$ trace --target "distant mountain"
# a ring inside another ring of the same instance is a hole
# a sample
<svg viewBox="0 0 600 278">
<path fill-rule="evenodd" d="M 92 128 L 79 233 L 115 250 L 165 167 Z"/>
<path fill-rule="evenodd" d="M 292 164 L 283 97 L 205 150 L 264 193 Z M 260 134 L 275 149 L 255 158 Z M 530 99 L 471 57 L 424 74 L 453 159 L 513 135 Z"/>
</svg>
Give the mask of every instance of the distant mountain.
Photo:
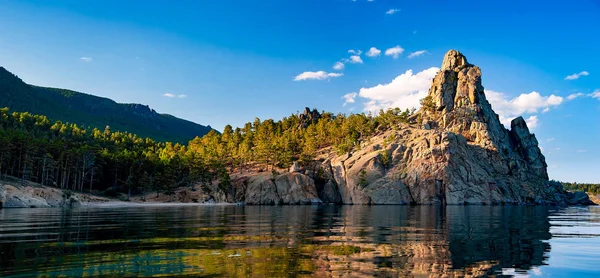
<svg viewBox="0 0 600 278">
<path fill-rule="evenodd" d="M 0 107 L 7 107 L 14 111 L 19 111 L 45 115 L 50 119 L 73 123 L 85 127 L 89 126 L 98 128 L 102 130 L 109 125 L 112 131 L 125 131 L 136 134 L 141 137 L 149 137 L 157 141 L 167 141 L 185 143 L 197 136 L 203 136 L 213 129 L 209 126 L 204 126 L 166 114 L 160 114 L 146 105 L 138 104 L 121 104 L 110 99 L 63 89 L 41 87 L 27 84 L 15 75 L 0 66 Z"/>
</svg>

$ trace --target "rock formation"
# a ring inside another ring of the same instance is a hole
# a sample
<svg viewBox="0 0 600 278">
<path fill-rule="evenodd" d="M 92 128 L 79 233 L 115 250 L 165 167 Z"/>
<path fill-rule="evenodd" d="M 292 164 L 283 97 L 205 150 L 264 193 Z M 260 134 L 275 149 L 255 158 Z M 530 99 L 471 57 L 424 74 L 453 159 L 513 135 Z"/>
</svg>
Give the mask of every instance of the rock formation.
<svg viewBox="0 0 600 278">
<path fill-rule="evenodd" d="M 333 153 L 322 156 L 316 165 L 305 165 L 305 169 L 299 170 L 296 164 L 292 170 L 295 182 L 305 183 L 288 186 L 288 177 L 284 182 L 261 175 L 245 180 L 246 186 L 240 186 L 239 180 L 237 188 L 245 192 L 235 201 L 244 201 L 250 204 L 307 203 L 316 196 L 322 201 L 349 204 L 553 204 L 586 203 L 586 198 L 579 198 L 557 186 L 549 184 L 545 159 L 540 150 L 535 135 L 531 134 L 523 117 L 512 120 L 510 130 L 505 128 L 487 100 L 482 85 L 480 68 L 469 63 L 464 55 L 452 49 L 445 55 L 441 69 L 434 78 L 423 106 L 412 118 L 413 124 L 403 124 L 396 129 L 378 135 L 361 145 L 359 150 L 340 156 Z M 315 121 L 309 109 L 300 117 L 306 122 Z M 282 193 L 279 189 L 286 188 Z"/>
<path fill-rule="evenodd" d="M 304 128 L 311 124 L 316 124 L 321 117 L 321 115 L 316 109 L 310 110 L 307 106 L 301 115 L 300 113 L 298 116 L 300 122 L 300 126 Z"/>
<path fill-rule="evenodd" d="M 38 185 L 26 185 L 26 186 L 6 184 L 0 184 L 0 208 L 37 208 L 60 207 L 78 207 L 83 206 L 89 203 L 93 203 L 108 202 L 109 200 L 105 198 L 92 196 L 44 186 Z"/>
</svg>

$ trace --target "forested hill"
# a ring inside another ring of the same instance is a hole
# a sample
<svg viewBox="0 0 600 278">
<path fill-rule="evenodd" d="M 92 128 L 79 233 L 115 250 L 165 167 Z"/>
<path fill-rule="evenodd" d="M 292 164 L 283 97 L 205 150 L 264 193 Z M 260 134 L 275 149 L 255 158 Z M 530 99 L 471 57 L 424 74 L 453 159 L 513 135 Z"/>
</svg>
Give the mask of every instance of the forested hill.
<svg viewBox="0 0 600 278">
<path fill-rule="evenodd" d="M 142 137 L 148 137 L 158 141 L 165 141 L 185 143 L 197 136 L 201 137 L 213 129 L 209 126 L 204 126 L 166 114 L 160 114 L 145 105 L 137 104 L 122 104 L 109 99 L 64 89 L 40 87 L 27 84 L 19 78 L 4 68 L 0 66 L 0 107 L 7 107 L 14 111 L 19 111 L 45 115 L 52 120 L 74 123 L 80 126 L 102 129 L 109 125 L 112 131 L 126 131 Z"/>
</svg>

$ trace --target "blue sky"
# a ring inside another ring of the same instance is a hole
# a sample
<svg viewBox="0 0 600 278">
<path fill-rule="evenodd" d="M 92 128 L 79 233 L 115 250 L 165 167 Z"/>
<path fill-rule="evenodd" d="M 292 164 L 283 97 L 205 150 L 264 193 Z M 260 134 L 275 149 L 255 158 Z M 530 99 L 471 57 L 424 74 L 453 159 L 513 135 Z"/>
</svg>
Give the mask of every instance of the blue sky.
<svg viewBox="0 0 600 278">
<path fill-rule="evenodd" d="M 467 56 L 468 60 L 482 68 L 483 84 L 495 110 L 507 121 L 519 114 L 529 120 L 546 156 L 551 178 L 584 182 L 600 182 L 600 149 L 600 97 L 592 97 L 600 87 L 600 1 L 404 1 L 362 0 L 250 1 L 10 1 L 0 1 L 0 64 L 31 84 L 66 88 L 111 98 L 117 101 L 147 104 L 159 112 L 171 114 L 219 129 L 228 124 L 240 126 L 256 117 L 278 119 L 307 107 L 336 112 L 358 112 L 392 105 L 411 106 L 427 89 L 430 77 L 448 49 L 457 49 Z M 343 69 L 332 68 L 337 61 L 345 64 Z"/>
</svg>

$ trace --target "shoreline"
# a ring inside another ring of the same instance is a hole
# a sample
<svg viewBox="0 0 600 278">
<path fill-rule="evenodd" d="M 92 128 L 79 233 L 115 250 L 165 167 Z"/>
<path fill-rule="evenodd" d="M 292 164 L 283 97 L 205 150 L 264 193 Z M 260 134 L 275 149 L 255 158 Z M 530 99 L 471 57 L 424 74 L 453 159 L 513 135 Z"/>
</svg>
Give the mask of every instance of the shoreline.
<svg viewBox="0 0 600 278">
<path fill-rule="evenodd" d="M 292 203 L 280 203 L 258 204 L 243 202 L 216 202 L 212 197 L 209 201 L 197 202 L 195 198 L 183 198 L 167 200 L 160 200 L 149 201 L 139 196 L 132 196 L 132 200 L 128 201 L 120 199 L 86 193 L 80 193 L 34 184 L 23 185 L 5 183 L 0 185 L 0 209 L 23 208 L 122 208 L 149 207 L 156 207 L 231 206 L 317 206 L 325 205 L 346 206 L 360 205 L 373 206 L 389 205 L 398 206 L 512 206 L 531 206 L 564 207 L 583 205 L 586 204 L 570 203 L 547 203 L 543 201 L 537 202 L 510 202 L 488 203 L 476 203 L 468 202 L 457 204 L 427 203 L 420 203 L 359 204 L 354 204 L 323 202 L 320 200 L 312 202 Z M 599 202 L 591 202 L 587 205 L 600 205 Z M 186 190 L 184 195 L 190 194 Z"/>
<path fill-rule="evenodd" d="M 346 204 L 324 203 L 302 204 L 261 205 L 250 205 L 242 203 L 228 203 L 224 202 L 214 203 L 181 203 L 171 202 L 163 203 L 141 202 L 110 201 L 106 202 L 83 202 L 75 206 L 61 206 L 39 207 L 0 207 L 0 211 L 4 209 L 12 210 L 17 209 L 103 209 L 134 208 L 142 208 L 195 207 L 212 207 L 235 206 L 262 207 L 287 207 L 298 206 L 302 207 L 313 206 L 337 206 L 341 207 L 346 206 L 386 206 L 409 207 L 433 206 L 440 207 L 527 207 L 546 207 L 555 208 L 578 207 L 598 207 L 600 204 L 588 205 L 568 205 L 546 204 L 529 204 L 527 203 L 519 204 L 448 204 L 444 205 L 440 204 Z"/>
<path fill-rule="evenodd" d="M 234 203 L 174 203 L 176 202 L 168 203 L 163 203 L 141 202 L 143 203 L 136 202 L 114 201 L 107 202 L 90 202 L 82 203 L 81 206 L 75 208 L 116 208 L 139 207 L 182 207 L 205 206 L 240 206 L 240 204 Z"/>
</svg>

